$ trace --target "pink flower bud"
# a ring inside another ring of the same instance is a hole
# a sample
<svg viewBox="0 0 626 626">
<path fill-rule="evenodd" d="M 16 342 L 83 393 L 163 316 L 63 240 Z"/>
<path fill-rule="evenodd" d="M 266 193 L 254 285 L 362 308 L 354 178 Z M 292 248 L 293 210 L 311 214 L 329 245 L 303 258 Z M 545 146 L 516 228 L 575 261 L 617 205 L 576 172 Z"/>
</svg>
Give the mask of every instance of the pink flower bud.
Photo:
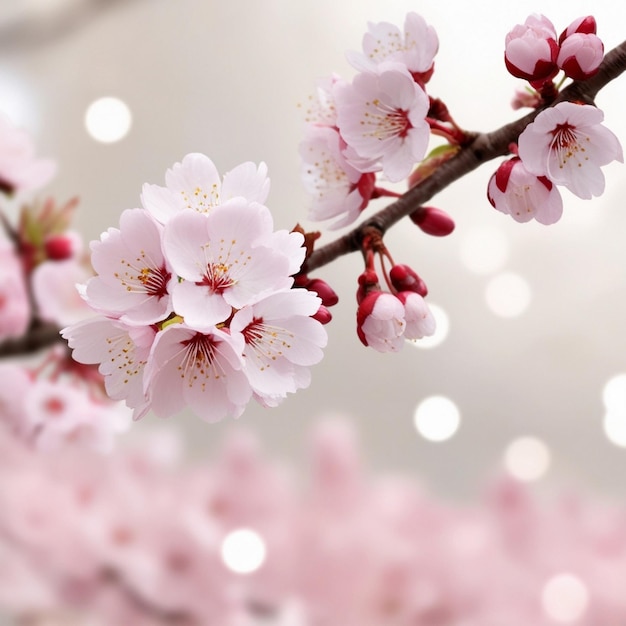
<svg viewBox="0 0 626 626">
<path fill-rule="evenodd" d="M 318 278 L 315 278 L 308 281 L 304 287 L 310 291 L 316 292 L 321 299 L 324 307 L 334 306 L 338 301 L 338 296 L 326 281 Z"/>
<path fill-rule="evenodd" d="M 562 44 L 565 39 L 575 33 L 592 34 L 596 34 L 597 30 L 596 22 L 594 16 L 587 16 L 583 17 L 580 17 L 573 21 L 561 34 L 559 38 L 559 44 Z"/>
<path fill-rule="evenodd" d="M 595 34 L 575 33 L 566 38 L 563 42 L 557 60 L 557 64 L 565 73 L 569 77 L 575 80 L 583 80 L 588 78 L 596 73 L 604 55 L 604 47 L 602 42 Z"/>
<path fill-rule="evenodd" d="M 451 217 L 445 212 L 439 209 L 432 207 L 422 207 L 410 214 L 410 218 L 424 233 L 434 236 L 446 236 L 453 232 L 455 224 Z"/>
<path fill-rule="evenodd" d="M 508 33 L 505 40 L 505 63 L 508 70 L 513 76 L 533 82 L 546 81 L 555 76 L 558 72 L 556 61 L 559 49 L 556 39 L 556 32 L 551 22 L 543 16 L 530 15 L 523 25 L 516 25 L 513 30 Z"/>
<path fill-rule="evenodd" d="M 322 324 L 328 324 L 332 319 L 332 315 L 326 306 L 321 305 L 315 315 L 311 316 L 314 319 Z"/>
<path fill-rule="evenodd" d="M 406 324 L 404 317 L 404 304 L 395 296 L 386 292 L 372 291 L 361 302 L 357 311 L 357 333 L 362 343 L 381 352 L 397 352 L 402 348 L 404 341 L 403 335 Z"/>
<path fill-rule="evenodd" d="M 392 267 L 389 273 L 390 280 L 395 289 L 400 292 L 414 292 L 423 297 L 427 295 L 428 291 L 427 286 L 418 274 L 408 265 L 400 264 Z"/>
</svg>

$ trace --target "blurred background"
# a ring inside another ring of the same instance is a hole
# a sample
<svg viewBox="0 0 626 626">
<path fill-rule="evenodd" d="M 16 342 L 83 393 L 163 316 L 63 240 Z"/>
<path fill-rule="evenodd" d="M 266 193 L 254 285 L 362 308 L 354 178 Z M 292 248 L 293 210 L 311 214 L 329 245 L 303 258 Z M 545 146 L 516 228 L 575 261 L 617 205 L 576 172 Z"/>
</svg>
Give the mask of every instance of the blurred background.
<svg viewBox="0 0 626 626">
<path fill-rule="evenodd" d="M 355 288 L 362 261 L 354 254 L 314 273 L 328 281 L 339 294 L 323 363 L 313 369 L 312 386 L 269 411 L 252 404 L 238 421 L 258 434 L 266 449 L 292 463 L 300 462 L 311 426 L 328 415 L 348 416 L 355 424 L 368 465 L 377 470 L 409 472 L 445 498 L 472 499 L 493 475 L 506 471 L 523 480 L 537 480 L 537 486 L 569 484 L 606 498 L 622 500 L 626 455 L 626 249 L 624 245 L 626 181 L 622 164 L 606 166 L 607 190 L 601 198 L 582 202 L 564 190 L 564 217 L 555 225 L 519 224 L 492 209 L 486 198 L 486 184 L 497 163 L 489 163 L 458 182 L 431 202 L 452 214 L 458 226 L 446 239 L 428 237 L 407 221 L 396 226 L 385 239 L 396 262 L 409 264 L 425 279 L 440 326 L 435 339 L 408 346 L 398 355 L 382 355 L 361 345 L 355 333 Z M 548 16 L 560 33 L 576 17 L 593 13 L 607 50 L 623 41 L 626 7 L 613 1 L 449 2 L 362 0 L 358 3 L 228 0 L 2 0 L 0 7 L 0 110 L 33 134 L 40 155 L 58 160 L 58 176 L 44 192 L 61 201 L 80 196 L 76 226 L 87 242 L 117 223 L 122 210 L 138 206 L 142 183 L 164 184 L 165 170 L 191 151 L 208 154 L 222 173 L 244 161 L 266 162 L 273 185 L 268 203 L 278 228 L 291 228 L 299 221 L 309 230 L 323 226 L 306 222 L 307 198 L 300 183 L 298 149 L 304 123 L 298 105 L 314 92 L 316 80 L 336 71 L 348 80 L 355 73 L 343 57 L 346 50 L 359 48 L 368 21 L 402 24 L 407 11 L 417 11 L 436 29 L 441 43 L 428 93 L 444 100 L 462 128 L 487 132 L 521 115 L 509 107 L 515 89 L 523 85 L 506 73 L 503 61 L 504 34 L 536 10 Z M 210 425 L 184 414 L 171 423 L 185 433 L 191 455 L 209 459 L 233 422 Z M 597 99 L 608 127 L 626 143 L 626 77 L 604 88 Z M 86 125 L 87 110 L 103 98 L 116 98 L 126 106 L 93 111 Z M 150 415 L 132 429 L 149 430 L 162 424 Z M 325 231 L 321 244 L 335 236 Z"/>
</svg>

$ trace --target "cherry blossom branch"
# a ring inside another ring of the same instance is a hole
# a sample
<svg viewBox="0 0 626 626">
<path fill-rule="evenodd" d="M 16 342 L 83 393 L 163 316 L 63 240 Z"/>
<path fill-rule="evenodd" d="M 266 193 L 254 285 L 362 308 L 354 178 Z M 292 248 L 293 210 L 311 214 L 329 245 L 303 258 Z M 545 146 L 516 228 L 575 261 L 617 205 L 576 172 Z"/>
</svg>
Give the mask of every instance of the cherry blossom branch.
<svg viewBox="0 0 626 626">
<path fill-rule="evenodd" d="M 509 153 L 509 148 L 542 109 L 540 108 L 515 121 L 489 133 L 467 133 L 467 141 L 454 156 L 436 167 L 432 172 L 399 198 L 343 236 L 313 251 L 306 261 L 303 271 L 307 273 L 326 265 L 346 254 L 359 250 L 364 236 L 374 232 L 380 237 L 393 225 L 406 216 L 416 211 L 438 193 L 482 164 Z M 554 100 L 543 107 L 551 106 L 562 101 L 580 101 L 591 104 L 600 90 L 626 70 L 626 40 L 607 53 L 596 74 L 587 80 L 574 82 L 560 92 Z M 0 343 L 0 358 L 32 353 L 62 340 L 55 325 L 42 322 L 35 317 L 24 336 Z M 11 237 L 7 222 L 3 226 Z"/>
<path fill-rule="evenodd" d="M 478 133 L 450 159 L 442 164 L 429 176 L 416 185 L 395 201 L 341 237 L 315 250 L 306 260 L 305 271 L 310 272 L 328 264 L 341 256 L 359 250 L 364 235 L 373 228 L 383 233 L 400 220 L 417 210 L 438 193 L 460 178 L 492 159 L 508 154 L 511 143 L 515 142 L 526 126 L 532 122 L 542 107 L 517 120 L 489 133 Z M 561 91 L 555 100 L 542 108 L 564 101 L 581 101 L 591 104 L 600 90 L 626 70 L 626 40 L 607 53 L 597 73 L 592 77 L 584 81 L 575 81 Z"/>
</svg>

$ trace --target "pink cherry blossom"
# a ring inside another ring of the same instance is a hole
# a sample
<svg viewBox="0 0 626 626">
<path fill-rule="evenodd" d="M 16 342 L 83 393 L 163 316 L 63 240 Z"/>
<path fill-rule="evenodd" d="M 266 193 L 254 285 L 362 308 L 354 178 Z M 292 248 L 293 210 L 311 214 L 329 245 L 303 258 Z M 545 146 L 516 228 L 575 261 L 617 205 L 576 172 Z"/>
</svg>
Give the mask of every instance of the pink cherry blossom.
<svg viewBox="0 0 626 626">
<path fill-rule="evenodd" d="M 134 409 L 133 419 L 140 419 L 150 408 L 144 389 L 144 371 L 156 332 L 152 326 L 131 327 L 118 320 L 98 316 L 74 324 L 62 330 L 61 334 L 68 342 L 69 347 L 73 350 L 73 358 L 80 363 L 89 364 L 98 364 L 100 373 L 104 376 L 105 388 L 110 398 L 114 400 L 124 400 L 129 408 Z"/>
<path fill-rule="evenodd" d="M 575 80 L 584 80 L 594 75 L 597 71 L 604 56 L 604 47 L 602 42 L 595 34 L 589 33 L 581 33 L 577 32 L 565 38 L 561 44 L 557 62 L 558 66 L 564 71 L 567 76 Z"/>
<path fill-rule="evenodd" d="M 350 52 L 347 56 L 351 64 L 359 71 L 373 71 L 378 64 L 391 61 L 403 64 L 414 77 L 422 83 L 427 81 L 431 72 L 439 44 L 437 35 L 433 27 L 428 25 L 422 16 L 414 12 L 410 12 L 406 15 L 403 32 L 393 24 L 383 22 L 375 24 L 368 23 L 368 32 L 364 35 L 362 43 L 362 53 Z"/>
<path fill-rule="evenodd" d="M 378 291 L 372 291 L 360 303 L 357 313 L 357 334 L 364 345 L 372 347 L 380 352 L 396 352 L 403 348 L 404 342 L 404 334 L 406 326 L 404 306 L 400 300 L 392 294 Z"/>
<path fill-rule="evenodd" d="M 521 160 L 516 157 L 503 163 L 489 181 L 488 188 L 488 199 L 497 210 L 509 215 L 518 222 L 527 222 L 534 218 L 540 223 L 547 225 L 552 224 L 559 220 L 562 214 L 563 206 L 561 196 L 556 186 L 544 176 L 538 177 L 528 171 Z"/>
<path fill-rule="evenodd" d="M 75 285 L 86 282 L 89 276 L 85 267 L 73 258 L 60 261 L 45 261 L 36 266 L 31 275 L 31 284 L 34 298 L 39 316 L 41 319 L 55 323 L 62 327 L 67 326 L 93 315 L 93 310 L 80 295 Z"/>
<path fill-rule="evenodd" d="M 181 162 L 176 164 L 166 172 L 166 187 L 146 183 L 143 187 L 141 198 L 143 206 L 161 223 L 165 223 L 183 209 L 192 209 L 200 213 L 207 213 L 214 207 L 236 198 L 242 198 L 249 202 L 265 203 L 269 192 L 270 182 L 267 176 L 267 167 L 263 162 L 258 166 L 250 162 L 243 163 L 225 174 L 222 181 L 215 165 L 207 156 L 197 153 L 192 153 L 185 156 Z"/>
<path fill-rule="evenodd" d="M 338 86 L 335 90 L 339 129 L 342 137 L 361 159 L 381 162 L 383 174 L 391 181 L 396 182 L 408 176 L 415 163 L 423 159 L 428 145 L 430 130 L 425 120 L 429 107 L 429 100 L 422 88 L 417 85 L 405 67 L 399 64 L 386 62 L 378 65 L 374 71 L 359 73 L 350 85 Z M 364 171 L 375 171 L 379 166 L 374 165 L 368 168 L 357 166 Z"/>
<path fill-rule="evenodd" d="M 26 132 L 13 126 L 6 117 L 0 115 L 0 190 L 10 193 L 34 190 L 46 185 L 56 173 L 56 166 L 54 161 L 36 158 L 34 146 L 31 138 Z"/>
<path fill-rule="evenodd" d="M 308 368 L 322 360 L 322 348 L 326 345 L 327 336 L 322 324 L 312 318 L 319 308 L 320 300 L 313 292 L 302 289 L 293 289 L 271 294 L 259 302 L 239 310 L 234 316 L 230 326 L 231 335 L 240 333 L 246 343 L 243 351 L 244 371 L 258 399 L 263 403 L 273 405 L 298 389 L 308 386 L 310 379 Z"/>
<path fill-rule="evenodd" d="M 534 82 L 547 80 L 555 76 L 558 71 L 556 63 L 558 52 L 557 36 L 553 25 L 544 15 L 530 15 L 523 25 L 517 25 L 507 35 L 505 39 L 505 62 L 508 70 L 514 76 Z"/>
<path fill-rule="evenodd" d="M 306 251 L 304 244 L 304 235 L 296 231 L 288 231 L 283 229 L 272 232 L 267 239 L 264 240 L 263 245 L 278 252 L 288 260 L 287 275 L 292 276 L 298 273 L 305 259 Z"/>
<path fill-rule="evenodd" d="M 288 274 L 290 263 L 288 257 L 274 249 L 259 244 L 272 241 L 272 218 L 267 208 L 258 204 L 232 203 L 215 209 L 208 216 L 189 210 L 182 211 L 170 220 L 166 227 L 164 237 L 164 250 L 176 273 L 184 280 L 176 285 L 173 291 L 173 302 L 176 313 L 184 318 L 187 325 L 200 330 L 206 330 L 230 317 L 233 308 L 241 308 L 258 300 L 272 291 L 290 287 L 293 281 Z"/>
<path fill-rule="evenodd" d="M 424 337 L 433 335 L 436 329 L 436 321 L 425 300 L 422 296 L 413 291 L 402 291 L 397 294 L 397 298 L 404 304 L 404 318 L 406 324 L 404 334 L 405 339 L 416 340 Z"/>
<path fill-rule="evenodd" d="M 168 417 L 189 406 L 196 415 L 209 422 L 219 421 L 227 416 L 238 417 L 243 411 L 251 396 L 252 390 L 247 378 L 242 369 L 243 336 L 239 335 L 232 336 L 228 333 L 217 329 L 202 333 L 181 324 L 172 324 L 157 334 L 145 373 L 145 387 L 150 398 L 154 412 L 161 417 Z"/>
<path fill-rule="evenodd" d="M 337 130 L 330 127 L 310 126 L 304 139 L 300 145 L 300 155 L 302 159 L 301 177 L 305 188 L 311 198 L 311 205 L 308 218 L 314 221 L 320 221 L 336 217 L 340 218 L 331 225 L 331 229 L 339 228 L 354 222 L 368 203 L 374 190 L 374 175 L 370 173 L 363 174 L 348 162 L 342 151 L 342 139 Z"/>
<path fill-rule="evenodd" d="M 600 167 L 616 160 L 623 162 L 622 148 L 616 136 L 601 123 L 604 117 L 603 112 L 594 106 L 565 102 L 561 102 L 544 110 L 526 128 L 519 137 L 519 155 L 526 169 L 537 176 L 546 176 L 552 183 L 565 186 L 578 197 L 585 199 L 600 195 L 604 191 L 605 179 Z"/>
<path fill-rule="evenodd" d="M 141 208 L 123 211 L 120 220 L 120 229 L 110 228 L 101 237 L 100 241 L 92 242 L 92 265 L 97 274 L 86 283 L 85 296 L 89 304 L 96 310 L 110 315 L 132 324 L 152 324 L 166 319 L 172 310 L 170 291 L 173 280 L 171 269 L 161 247 L 162 226 Z"/>
<path fill-rule="evenodd" d="M 69 384 L 65 379 L 51 380 L 39 379 L 32 386 L 24 400 L 24 418 L 29 423 L 37 448 L 44 450 L 56 449 L 69 445 L 80 445 L 104 452 L 112 450 L 115 435 L 130 425 L 130 415 L 122 413 L 118 407 L 97 403 L 91 399 L 84 388 L 80 389 Z"/>
<path fill-rule="evenodd" d="M 0 341 L 19 337 L 24 334 L 30 321 L 31 311 L 22 265 L 11 244 L 0 237 Z"/>
</svg>

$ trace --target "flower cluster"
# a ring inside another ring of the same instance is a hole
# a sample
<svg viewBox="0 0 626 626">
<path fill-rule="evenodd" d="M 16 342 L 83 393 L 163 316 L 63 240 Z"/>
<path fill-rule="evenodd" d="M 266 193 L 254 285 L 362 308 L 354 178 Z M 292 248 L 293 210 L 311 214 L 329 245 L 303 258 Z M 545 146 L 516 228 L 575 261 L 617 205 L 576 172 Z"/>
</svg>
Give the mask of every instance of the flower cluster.
<svg viewBox="0 0 626 626">
<path fill-rule="evenodd" d="M 230 171 L 221 179 L 211 159 L 201 154 L 189 154 L 166 173 L 166 187 L 144 184 L 141 197 L 143 208 L 129 209 L 121 215 L 119 228 L 111 228 L 91 245 L 94 276 L 81 288 L 84 299 L 99 315 L 66 328 L 63 332 L 79 363 L 98 363 L 111 399 L 124 400 L 138 419 L 151 408 L 160 416 L 169 416 L 188 406 L 206 421 L 217 421 L 226 416 L 239 416 L 252 397 L 268 407 L 278 404 L 288 393 L 309 385 L 308 367 L 320 361 L 327 334 L 315 318 L 321 301 L 312 290 L 290 288 L 304 258 L 303 237 L 299 232 L 274 231 L 271 213 L 264 203 L 270 190 L 266 167 L 245 163 Z"/>
<path fill-rule="evenodd" d="M 389 23 L 371 24 L 363 39 L 362 52 L 349 54 L 348 59 L 358 72 L 350 84 L 336 76 L 320 83 L 317 94 L 307 112 L 307 128 L 299 149 L 302 160 L 302 181 L 312 200 L 309 216 L 312 220 L 337 219 L 330 228 L 337 228 L 352 223 L 373 198 L 393 193 L 376 186 L 376 173 L 381 172 L 391 183 L 406 179 L 415 164 L 424 158 L 428 146 L 430 127 L 427 118 L 431 102 L 424 88 L 434 69 L 433 60 L 438 48 L 438 39 L 434 30 L 417 13 L 408 13 L 403 30 Z"/>
<path fill-rule="evenodd" d="M 506 67 L 513 76 L 527 80 L 535 87 L 540 89 L 545 83 L 551 81 L 562 69 L 566 76 L 576 80 L 583 80 L 595 75 L 603 58 L 604 50 L 603 44 L 596 34 L 596 22 L 592 16 L 582 17 L 571 23 L 558 37 L 554 26 L 551 21 L 542 15 L 530 15 L 523 25 L 517 25 L 507 35 L 505 41 L 505 59 Z"/>
<path fill-rule="evenodd" d="M 563 209 L 562 200 L 557 186 L 564 186 L 580 198 L 586 199 L 603 194 L 605 182 L 601 167 L 615 160 L 623 161 L 622 147 L 614 134 L 601 123 L 604 117 L 602 111 L 594 106 L 582 103 L 564 101 L 542 110 L 521 134 L 513 150 L 517 155 L 500 165 L 488 184 L 488 199 L 494 207 L 519 222 L 525 222 L 534 219 L 543 224 L 552 224 L 560 219 Z M 531 106 L 540 107 L 543 103 L 542 94 L 554 95 L 556 89 L 551 81 L 561 68 L 568 77 L 580 80 L 587 79 L 596 72 L 603 57 L 603 46 L 596 34 L 595 18 L 587 17 L 576 20 L 557 38 L 553 25 L 546 17 L 533 15 L 507 35 L 505 58 L 507 67 L 513 75 L 529 80 L 538 90 L 538 94 L 523 101 Z"/>
<path fill-rule="evenodd" d="M 357 295 L 357 334 L 363 345 L 372 347 L 380 352 L 396 352 L 403 348 L 406 340 L 416 340 L 434 334 L 436 327 L 435 320 L 424 298 L 427 294 L 427 288 L 424 282 L 412 268 L 403 264 L 394 264 L 389 253 L 382 243 L 375 238 L 366 253 L 366 269 L 359 277 Z M 390 291 L 382 291 L 374 264 L 376 253 L 380 258 L 386 282 Z M 392 266 L 387 273 L 384 267 L 385 259 L 391 260 Z"/>
<path fill-rule="evenodd" d="M 302 489 L 294 471 L 268 457 L 248 432 L 232 434 L 213 461 L 185 467 L 179 464 L 180 444 L 163 432 L 141 439 L 109 456 L 88 459 L 77 451 L 37 456 L 0 433 L 0 609 L 24 624 L 214 625 L 235 626 L 335 626 L 339 625 L 426 626 L 461 623 L 474 626 L 550 626 L 558 622 L 589 626 L 625 623 L 626 613 L 622 582 L 626 568 L 625 506 L 611 506 L 572 493 L 546 501 L 511 479 L 501 478 L 475 504 L 451 505 L 430 494 L 410 476 L 372 475 L 363 467 L 352 432 L 340 423 L 320 424 L 310 447 L 308 488 Z M 246 560 L 256 553 L 246 568 L 228 558 L 228 545 L 243 537 L 256 537 L 256 550 L 242 550 Z"/>
</svg>

